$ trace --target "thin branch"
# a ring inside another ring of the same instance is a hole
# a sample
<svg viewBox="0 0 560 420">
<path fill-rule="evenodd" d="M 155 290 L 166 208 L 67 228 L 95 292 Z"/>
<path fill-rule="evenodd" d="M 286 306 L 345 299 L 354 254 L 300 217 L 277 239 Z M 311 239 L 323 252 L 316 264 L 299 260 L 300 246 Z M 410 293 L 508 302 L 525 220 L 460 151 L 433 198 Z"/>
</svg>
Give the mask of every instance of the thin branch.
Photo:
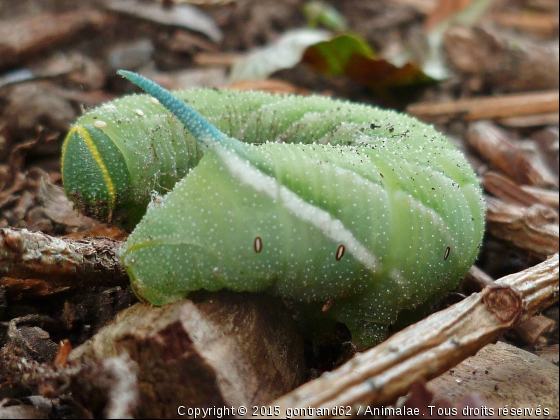
<svg viewBox="0 0 560 420">
<path fill-rule="evenodd" d="M 64 286 L 72 286 L 88 284 L 103 285 L 118 285 L 128 283 L 128 277 L 120 261 L 119 255 L 120 243 L 111 239 L 99 237 L 80 240 L 65 238 L 57 238 L 38 232 L 33 232 L 23 229 L 0 228 L 0 278 L 17 279 L 47 280 L 51 285 Z"/>
<path fill-rule="evenodd" d="M 271 405 L 280 407 L 281 415 L 285 416 L 288 408 L 305 407 L 332 409 L 339 406 L 352 406 L 356 411 L 360 405 L 378 406 L 391 403 L 407 392 L 415 382 L 435 378 L 490 343 L 498 339 L 504 332 L 558 301 L 559 291 L 559 258 L 557 253 L 545 262 L 524 271 L 505 277 L 478 293 L 405 329 L 371 350 L 359 354 L 337 370 L 323 375 L 275 401 Z"/>
<path fill-rule="evenodd" d="M 558 112 L 559 92 L 553 90 L 541 92 L 517 94 L 470 99 L 462 99 L 455 101 L 436 103 L 420 103 L 409 106 L 406 112 L 424 120 L 442 122 L 458 118 L 470 121 L 489 119 L 496 119 Z"/>
</svg>

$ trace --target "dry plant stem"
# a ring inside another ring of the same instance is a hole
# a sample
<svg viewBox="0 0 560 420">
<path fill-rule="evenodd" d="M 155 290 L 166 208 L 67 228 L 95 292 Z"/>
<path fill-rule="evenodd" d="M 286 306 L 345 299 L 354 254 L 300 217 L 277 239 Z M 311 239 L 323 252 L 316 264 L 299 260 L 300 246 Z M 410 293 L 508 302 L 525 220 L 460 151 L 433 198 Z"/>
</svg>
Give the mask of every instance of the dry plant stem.
<svg viewBox="0 0 560 420">
<path fill-rule="evenodd" d="M 466 276 L 464 280 L 466 280 L 477 288 L 477 292 L 483 289 L 487 286 L 493 285 L 495 280 L 478 267 L 473 265 Z"/>
<path fill-rule="evenodd" d="M 523 185 L 529 185 L 550 188 L 558 188 L 558 177 L 548 166 L 534 155 L 523 149 L 519 143 L 511 140 L 511 134 L 492 123 L 487 121 L 481 121 L 471 125 L 467 132 L 467 138 L 469 145 L 475 149 L 491 166 L 498 169 L 517 183 Z"/>
<path fill-rule="evenodd" d="M 421 103 L 412 105 L 408 107 L 407 112 L 420 118 L 427 121 L 444 122 L 456 118 L 461 118 L 469 121 L 488 119 L 496 119 L 520 116 L 558 112 L 559 108 L 559 91 L 546 91 L 534 93 L 507 95 L 496 97 L 490 97 L 471 99 L 463 99 L 455 101 L 438 103 Z"/>
<path fill-rule="evenodd" d="M 550 207 L 554 208 L 558 210 L 560 206 L 560 198 L 559 191 L 555 190 L 550 190 L 542 188 L 529 186 L 520 186 L 523 190 L 537 197 L 539 201 L 545 204 Z"/>
<path fill-rule="evenodd" d="M 554 125 L 558 125 L 560 121 L 559 113 L 556 112 L 552 113 L 547 113 L 531 115 L 526 115 L 503 118 L 497 121 L 502 125 L 513 128 L 527 128 L 545 126 Z"/>
<path fill-rule="evenodd" d="M 205 67 L 213 67 L 215 66 L 231 68 L 235 62 L 243 56 L 241 54 L 229 53 L 199 53 L 194 56 L 194 61 L 197 65 Z"/>
<path fill-rule="evenodd" d="M 541 204 L 537 204 L 527 207 L 510 204 L 493 197 L 486 196 L 487 210 L 487 229 L 493 236 L 509 242 L 519 248 L 528 250 L 544 259 L 548 256 L 559 251 L 559 219 L 558 212 Z"/>
<path fill-rule="evenodd" d="M 128 277 L 119 259 L 119 242 L 106 238 L 89 238 L 85 240 L 52 237 L 40 232 L 32 232 L 25 229 L 20 230 L 7 228 L 1 228 L 0 233 L 0 278 L 32 279 L 45 280 L 52 284 L 64 286 L 73 286 L 89 284 L 98 285 L 115 285 L 128 283 Z"/>
<path fill-rule="evenodd" d="M 559 258 L 556 254 L 548 260 L 532 268 L 500 279 L 492 286 L 487 287 L 481 292 L 472 295 L 462 301 L 415 324 L 396 334 L 382 344 L 356 356 L 337 370 L 326 374 L 273 402 L 272 406 L 279 406 L 284 417 L 287 409 L 296 407 L 333 408 L 337 406 L 352 406 L 355 410 L 361 405 L 378 406 L 391 403 L 407 392 L 415 382 L 435 378 L 490 343 L 498 339 L 501 334 L 558 301 L 559 287 Z"/>
</svg>

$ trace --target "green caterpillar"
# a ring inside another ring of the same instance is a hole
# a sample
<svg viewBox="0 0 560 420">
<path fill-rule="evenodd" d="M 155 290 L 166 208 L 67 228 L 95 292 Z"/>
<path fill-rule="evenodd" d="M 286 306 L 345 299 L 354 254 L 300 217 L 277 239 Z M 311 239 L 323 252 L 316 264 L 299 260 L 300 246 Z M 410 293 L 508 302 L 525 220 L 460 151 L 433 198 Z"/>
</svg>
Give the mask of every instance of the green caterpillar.
<svg viewBox="0 0 560 420">
<path fill-rule="evenodd" d="M 122 259 L 138 295 L 158 306 L 181 298 L 196 290 L 266 291 L 297 302 L 321 318 L 344 322 L 353 334 L 353 342 L 368 346 L 385 336 L 388 327 L 435 300 L 455 286 L 476 259 L 484 230 L 484 205 L 476 177 L 462 154 L 434 129 L 404 115 L 365 106 L 315 97 L 283 97 L 257 93 L 241 93 L 206 90 L 179 92 L 176 98 L 154 83 L 134 73 L 119 72 L 158 99 L 140 95 L 120 99 L 82 117 L 68 135 L 63 152 L 63 178 L 67 194 L 88 212 L 125 221 L 126 214 L 135 214 L 126 221 L 131 225 L 141 219 L 123 248 Z M 142 218 L 153 191 L 173 190 L 150 207 Z M 186 104 L 191 103 L 202 112 L 203 116 Z"/>
</svg>

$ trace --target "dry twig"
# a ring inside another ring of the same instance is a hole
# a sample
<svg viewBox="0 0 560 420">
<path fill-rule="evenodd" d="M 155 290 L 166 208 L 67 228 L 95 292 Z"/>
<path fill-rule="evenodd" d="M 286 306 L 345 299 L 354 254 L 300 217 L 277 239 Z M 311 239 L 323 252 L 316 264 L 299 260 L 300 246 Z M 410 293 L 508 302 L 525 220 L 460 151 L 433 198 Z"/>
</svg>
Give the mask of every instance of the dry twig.
<svg viewBox="0 0 560 420">
<path fill-rule="evenodd" d="M 407 392 L 414 383 L 436 377 L 495 340 L 504 332 L 558 301 L 559 258 L 556 254 L 548 260 L 534 267 L 498 280 L 494 286 L 487 287 L 480 293 L 476 293 L 447 309 L 439 312 L 407 328 L 376 347 L 356 356 L 337 370 L 330 372 L 275 401 L 271 405 L 281 407 L 281 415 L 285 416 L 287 408 L 301 407 L 332 408 L 339 406 L 352 406 L 355 410 L 360 405 L 378 406 L 389 403 Z"/>
<path fill-rule="evenodd" d="M 32 232 L 25 229 L 20 230 L 7 228 L 1 228 L 0 233 L 0 278 L 46 280 L 52 285 L 67 286 L 73 286 L 86 284 L 101 285 L 113 285 L 124 284 L 128 283 L 128 277 L 119 259 L 119 242 L 106 238 L 99 237 L 82 240 L 53 237 L 40 232 Z"/>
<path fill-rule="evenodd" d="M 475 149 L 491 166 L 500 170 L 520 185 L 528 185 L 544 187 L 558 187 L 558 177 L 551 170 L 548 165 L 526 150 L 517 142 L 512 140 L 509 133 L 492 123 L 487 121 L 483 121 L 472 124 L 467 131 L 467 138 L 469 145 Z"/>
<path fill-rule="evenodd" d="M 424 120 L 430 121 L 445 122 L 456 118 L 460 118 L 469 121 L 488 119 L 495 119 L 558 112 L 559 108 L 559 95 L 558 91 L 543 92 L 523 94 L 518 94 L 472 99 L 461 99 L 456 101 L 436 103 L 422 103 L 414 104 L 408 107 L 407 112 Z"/>
</svg>

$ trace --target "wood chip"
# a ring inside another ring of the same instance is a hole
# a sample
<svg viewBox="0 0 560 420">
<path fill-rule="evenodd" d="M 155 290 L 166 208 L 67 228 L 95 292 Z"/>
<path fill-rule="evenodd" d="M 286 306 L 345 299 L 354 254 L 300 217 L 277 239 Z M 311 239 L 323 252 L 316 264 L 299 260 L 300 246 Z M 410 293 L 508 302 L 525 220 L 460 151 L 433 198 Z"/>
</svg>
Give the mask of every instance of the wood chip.
<svg viewBox="0 0 560 420">
<path fill-rule="evenodd" d="M 501 199 L 506 202 L 522 206 L 531 206 L 537 203 L 546 204 L 541 202 L 538 197 L 523 189 L 509 178 L 496 172 L 487 172 L 484 176 L 482 184 L 486 191 Z"/>
<path fill-rule="evenodd" d="M 194 61 L 196 65 L 208 67 L 220 66 L 229 68 L 232 67 L 237 60 L 245 55 L 233 53 L 199 53 L 194 56 Z"/>
<path fill-rule="evenodd" d="M 558 210 L 560 206 L 559 199 L 559 191 L 530 186 L 520 186 L 523 190 L 538 198 L 540 202 L 550 207 L 554 208 Z"/>
<path fill-rule="evenodd" d="M 493 92 L 533 92 L 550 90 L 559 88 L 559 70 L 558 49 L 547 43 L 532 42 L 523 37 L 515 36 L 510 32 L 498 30 L 493 26 L 475 27 L 455 26 L 445 33 L 444 42 L 446 55 L 455 71 L 462 74 L 462 78 L 474 79 L 477 85 L 474 90 L 480 89 L 484 86 L 492 86 Z M 499 115 L 499 117 L 512 117 L 523 114 L 539 114 L 552 111 L 539 111 L 539 105 L 534 103 L 528 104 L 528 108 L 522 108 L 513 102 L 507 108 L 503 108 L 507 115 Z M 484 110 L 491 115 L 485 118 L 497 118 L 493 115 L 496 109 Z"/>
<path fill-rule="evenodd" d="M 530 251 L 540 258 L 545 258 L 559 250 L 559 219 L 558 212 L 540 204 L 536 204 L 530 207 L 513 205 L 492 197 L 486 196 L 487 212 L 487 229 L 493 236 L 511 243 L 518 248 Z"/>
<path fill-rule="evenodd" d="M 477 292 L 494 283 L 494 279 L 478 267 L 473 265 L 463 281 L 463 284 L 475 285 L 473 292 Z"/>
<path fill-rule="evenodd" d="M 278 300 L 269 296 L 224 291 L 211 294 L 203 293 L 191 295 L 192 300 L 187 299 L 161 307 L 153 307 L 148 304 L 138 304 L 120 313 L 114 323 L 103 329 L 87 343 L 75 349 L 70 356 L 71 361 L 100 360 L 126 352 L 139 368 L 138 380 L 141 397 L 137 410 L 139 418 L 176 418 L 179 405 L 187 408 L 244 406 L 265 405 L 302 383 L 306 373 L 303 357 L 303 340 L 295 331 L 294 323 L 286 309 Z"/>
<path fill-rule="evenodd" d="M 469 145 L 475 149 L 479 154 L 495 168 L 501 171 L 519 184 L 524 185 L 528 185 L 558 188 L 558 179 L 554 173 L 550 170 L 549 166 L 539 159 L 537 155 L 531 153 L 521 147 L 519 143 L 512 140 L 509 133 L 492 123 L 487 121 L 481 121 L 471 125 L 467 131 L 467 138 Z"/>
<path fill-rule="evenodd" d="M 42 54 L 69 42 L 75 42 L 78 36 L 87 30 L 90 37 L 98 30 L 108 26 L 108 16 L 100 11 L 85 9 L 81 9 L 74 11 L 56 14 L 52 13 L 45 13 L 29 18 L 20 18 L 4 21 L 0 27 L 0 69 L 12 66 L 30 57 Z"/>
<path fill-rule="evenodd" d="M 467 359 L 450 371 L 430 382 L 427 387 L 436 393 L 436 397 L 444 397 L 454 401 L 460 400 L 474 393 L 484 396 L 485 406 L 494 409 L 494 416 L 478 416 L 480 418 L 514 418 L 518 419 L 549 418 L 555 418 L 559 415 L 558 396 L 558 367 L 529 352 L 502 342 L 487 346 L 475 355 Z M 505 409 L 523 409 L 520 415 L 503 414 Z M 548 416 L 542 413 L 544 409 L 550 410 Z M 537 407 L 541 409 L 541 415 L 536 414 Z M 477 416 L 466 416 L 472 418 Z"/>
<path fill-rule="evenodd" d="M 553 125 L 558 125 L 560 122 L 560 118 L 557 112 L 548 113 L 504 118 L 498 120 L 499 123 L 505 126 L 515 128 L 527 128 L 544 126 Z"/>
<path fill-rule="evenodd" d="M 522 13 L 501 12 L 497 13 L 494 13 L 492 17 L 497 24 L 504 26 L 508 26 L 519 30 L 526 31 L 546 37 L 552 37 L 558 34 L 559 28 L 559 19 L 557 14 L 545 13 Z"/>
<path fill-rule="evenodd" d="M 547 91 L 534 93 L 509 95 L 471 99 L 462 99 L 455 101 L 436 103 L 421 103 L 410 105 L 407 109 L 408 113 L 426 121 L 439 122 L 446 122 L 455 119 L 463 119 L 469 121 L 488 119 L 498 119 L 510 117 L 523 116 L 547 113 L 558 112 L 560 96 L 558 91 Z"/>
<path fill-rule="evenodd" d="M 260 80 L 242 81 L 236 82 L 226 87 L 229 89 L 243 91 L 261 91 L 273 94 L 289 94 L 310 95 L 311 93 L 309 90 L 302 88 L 281 80 L 271 79 L 264 80 Z"/>
<path fill-rule="evenodd" d="M 514 331 L 518 334 L 520 338 L 528 344 L 534 346 L 542 335 L 549 333 L 553 330 L 556 324 L 553 320 L 542 315 L 538 315 L 533 317 L 519 325 L 514 328 Z"/>
<path fill-rule="evenodd" d="M 536 352 L 537 355 L 542 358 L 558 366 L 560 362 L 559 351 L 559 346 L 560 345 L 556 344 L 544 348 L 544 349 L 537 351 Z"/>
</svg>

